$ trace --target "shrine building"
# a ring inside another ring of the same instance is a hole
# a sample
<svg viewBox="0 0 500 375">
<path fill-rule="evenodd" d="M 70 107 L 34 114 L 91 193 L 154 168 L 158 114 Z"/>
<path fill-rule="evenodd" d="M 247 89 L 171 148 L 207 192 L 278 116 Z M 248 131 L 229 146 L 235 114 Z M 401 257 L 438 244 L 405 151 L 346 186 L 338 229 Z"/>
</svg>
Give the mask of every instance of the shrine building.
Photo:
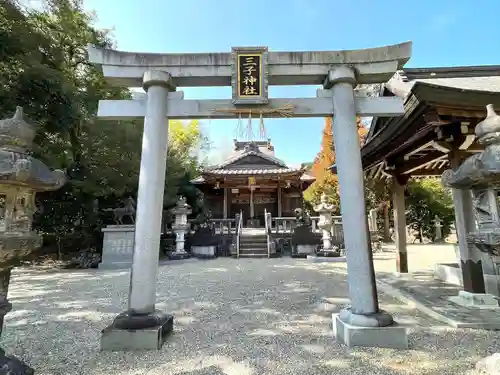
<svg viewBox="0 0 500 375">
<path fill-rule="evenodd" d="M 270 212 L 273 217 L 293 217 L 295 208 L 302 207 L 303 191 L 313 183 L 315 178 L 305 173 L 305 169 L 289 167 L 275 156 L 274 147 L 269 139 L 265 141 L 239 141 L 235 140 L 232 155 L 220 164 L 206 168 L 200 176 L 191 181 L 204 195 L 205 206 L 210 210 L 214 219 L 234 218 L 237 213 L 243 213 L 244 226 L 253 227 L 264 226 L 264 211 Z"/>
</svg>

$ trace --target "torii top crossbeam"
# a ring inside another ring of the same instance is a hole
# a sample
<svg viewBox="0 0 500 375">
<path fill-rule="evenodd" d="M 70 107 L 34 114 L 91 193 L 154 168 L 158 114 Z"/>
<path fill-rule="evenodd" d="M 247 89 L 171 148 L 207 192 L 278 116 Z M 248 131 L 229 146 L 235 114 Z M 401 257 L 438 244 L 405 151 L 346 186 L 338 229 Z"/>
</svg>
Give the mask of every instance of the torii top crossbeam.
<svg viewBox="0 0 500 375">
<path fill-rule="evenodd" d="M 170 93 L 168 99 L 168 119 L 223 119 L 234 118 L 238 116 L 282 117 L 284 107 L 294 108 L 285 117 L 324 117 L 332 115 L 334 111 L 329 84 L 329 75 L 332 70 L 344 66 L 355 71 L 357 84 L 383 83 L 387 81 L 407 62 L 411 55 L 411 41 L 400 44 L 368 49 L 344 51 L 288 52 L 268 52 L 267 47 L 238 47 L 227 53 L 160 54 L 123 52 L 89 46 L 89 60 L 102 66 L 104 76 L 111 83 L 118 86 L 133 87 L 142 87 L 144 74 L 149 71 L 159 70 L 170 73 L 172 87 L 233 86 L 233 100 L 184 100 L 182 92 Z M 361 116 L 400 116 L 403 112 L 402 100 L 396 98 L 376 98 L 356 97 L 356 113 Z M 105 100 L 100 102 L 98 116 L 105 119 L 143 118 L 145 114 L 145 100 L 122 101 Z M 317 98 L 268 98 L 268 85 L 323 85 L 326 90 L 318 90 Z M 243 78 L 238 69 L 243 69 L 238 59 L 244 56 L 257 59 L 261 71 L 250 79 L 257 81 L 258 88 L 253 92 L 257 95 L 244 95 L 239 86 Z M 253 109 L 241 110 L 241 104 L 249 104 Z M 267 105 L 255 107 L 258 103 Z"/>
<path fill-rule="evenodd" d="M 268 52 L 268 73 L 269 85 L 322 85 L 329 70 L 333 67 L 341 65 L 348 65 L 356 70 L 358 83 L 363 84 L 385 82 L 389 80 L 397 69 L 401 69 L 411 56 L 412 42 L 398 44 L 376 48 L 353 50 L 301 52 Z M 198 53 L 176 54 L 140 53 L 117 51 L 109 49 L 99 49 L 90 45 L 88 49 L 90 62 L 102 65 L 104 75 L 108 81 L 119 86 L 132 87 L 142 87 L 142 81 L 145 71 L 152 69 L 164 70 L 169 72 L 175 84 L 180 87 L 231 86 L 232 70 L 232 53 Z"/>
</svg>

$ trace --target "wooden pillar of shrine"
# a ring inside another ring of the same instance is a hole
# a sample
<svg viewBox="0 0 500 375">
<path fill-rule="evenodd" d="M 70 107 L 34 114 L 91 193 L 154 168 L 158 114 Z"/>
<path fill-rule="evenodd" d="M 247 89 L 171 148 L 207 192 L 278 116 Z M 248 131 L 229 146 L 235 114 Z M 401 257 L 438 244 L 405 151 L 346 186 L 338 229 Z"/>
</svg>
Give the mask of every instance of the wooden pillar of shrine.
<svg viewBox="0 0 500 375">
<path fill-rule="evenodd" d="M 252 186 L 250 186 L 250 195 L 249 199 L 250 211 L 250 218 L 253 219 L 255 215 L 254 206 L 254 187 Z"/>
<path fill-rule="evenodd" d="M 406 234 L 406 215 L 404 191 L 407 178 L 402 178 L 396 175 L 393 179 L 392 191 L 393 195 L 394 215 L 395 238 L 397 255 L 396 256 L 396 271 L 402 273 L 408 273 L 407 241 Z"/>
<path fill-rule="evenodd" d="M 282 189 L 280 185 L 278 185 L 277 190 L 277 215 L 278 217 L 282 217 Z"/>
<path fill-rule="evenodd" d="M 228 218 L 228 188 L 226 187 L 224 187 L 224 191 L 223 208 L 223 218 L 226 219 Z"/>
</svg>

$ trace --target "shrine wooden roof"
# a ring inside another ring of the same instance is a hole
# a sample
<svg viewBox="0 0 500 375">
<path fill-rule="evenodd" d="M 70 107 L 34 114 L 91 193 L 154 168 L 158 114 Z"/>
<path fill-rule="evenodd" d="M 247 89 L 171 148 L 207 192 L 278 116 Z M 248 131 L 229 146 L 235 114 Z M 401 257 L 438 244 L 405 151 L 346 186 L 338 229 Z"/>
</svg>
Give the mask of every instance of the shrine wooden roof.
<svg viewBox="0 0 500 375">
<path fill-rule="evenodd" d="M 476 141 L 474 128 L 486 115 L 486 105 L 491 104 L 500 109 L 500 66 L 482 66 L 478 67 L 466 67 L 405 69 L 397 72 L 391 80 L 381 87 L 379 96 L 397 96 L 403 98 L 405 112 L 403 116 L 373 119 L 367 139 L 361 151 L 363 167 L 368 178 L 383 178 L 394 176 L 416 177 L 421 176 L 439 176 L 449 167 L 448 154 L 452 149 L 459 149 L 464 156 L 481 151 L 482 147 Z"/>
</svg>

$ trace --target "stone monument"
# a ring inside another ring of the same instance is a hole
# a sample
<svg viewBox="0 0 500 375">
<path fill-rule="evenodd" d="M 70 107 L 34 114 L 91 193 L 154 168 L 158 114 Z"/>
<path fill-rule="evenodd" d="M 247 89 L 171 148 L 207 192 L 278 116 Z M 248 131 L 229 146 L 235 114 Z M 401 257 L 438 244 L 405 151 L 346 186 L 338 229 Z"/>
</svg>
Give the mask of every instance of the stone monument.
<svg viewBox="0 0 500 375">
<path fill-rule="evenodd" d="M 442 222 L 438 215 L 435 215 L 433 222 L 434 222 L 435 232 L 435 237 L 434 242 L 443 242 L 442 227 Z"/>
<path fill-rule="evenodd" d="M 131 266 L 133 260 L 133 256 L 135 229 L 135 203 L 134 198 L 130 197 L 125 200 L 123 207 L 119 207 L 112 209 L 104 209 L 103 212 L 112 212 L 115 225 L 109 225 L 102 229 L 103 237 L 102 260 L 98 268 L 110 269 L 127 268 Z M 128 217 L 132 224 L 124 224 L 123 218 Z"/>
<path fill-rule="evenodd" d="M 8 288 L 12 269 L 41 246 L 41 238 L 32 228 L 33 215 L 36 211 L 35 198 L 36 192 L 55 190 L 61 187 L 66 181 L 66 174 L 60 170 L 52 171 L 42 162 L 29 155 L 37 130 L 24 119 L 22 107 L 17 107 L 15 114 L 12 118 L 0 121 L 0 198 L 3 202 L 4 207 L 2 220 L 3 224 L 0 229 L 0 334 L 4 317 L 12 308 L 7 299 Z M 6 356 L 4 351 L 0 348 L 0 373 L 22 375 L 34 374 L 34 371 L 17 358 Z"/>
<path fill-rule="evenodd" d="M 295 227 L 293 231 L 291 239 L 292 245 L 292 257 L 298 257 L 307 258 L 308 255 L 313 255 L 316 253 L 316 249 L 320 246 L 320 241 L 318 236 L 312 230 L 311 220 L 308 214 L 301 208 L 296 208 L 294 212 L 296 220 Z"/>
<path fill-rule="evenodd" d="M 178 200 L 176 205 L 171 211 L 175 218 L 172 228 L 176 235 L 176 248 L 174 252 L 169 255 L 169 259 L 182 259 L 189 258 L 190 254 L 185 251 L 185 235 L 188 229 L 188 224 L 187 217 L 192 211 L 191 207 L 186 201 L 185 197 L 180 196 Z"/>
<path fill-rule="evenodd" d="M 487 106 L 487 117 L 475 127 L 475 132 L 479 143 L 485 146 L 484 151 L 469 157 L 455 170 L 446 170 L 442 176 L 443 184 L 456 190 L 471 190 L 473 210 L 477 227 L 465 234 L 467 243 L 474 246 L 480 251 L 490 255 L 498 270 L 500 263 L 500 221 L 498 201 L 498 194 L 500 190 L 500 117 L 495 112 L 492 104 Z M 493 295 L 485 293 L 473 293 L 465 290 L 460 292 L 458 297 L 449 297 L 453 302 L 463 305 L 498 307 L 498 301 Z M 485 291 L 484 278 L 481 270 L 482 264 L 479 254 L 474 251 L 467 254 L 461 254 L 461 263 L 470 262 L 471 266 L 479 269 L 480 280 L 474 280 L 475 283 L 480 283 L 481 289 Z"/>
<path fill-rule="evenodd" d="M 378 232 L 378 225 L 377 221 L 378 217 L 378 208 L 374 209 L 371 209 L 369 212 L 369 218 L 368 216 L 369 221 L 368 224 L 370 232 L 374 233 Z"/>
</svg>

